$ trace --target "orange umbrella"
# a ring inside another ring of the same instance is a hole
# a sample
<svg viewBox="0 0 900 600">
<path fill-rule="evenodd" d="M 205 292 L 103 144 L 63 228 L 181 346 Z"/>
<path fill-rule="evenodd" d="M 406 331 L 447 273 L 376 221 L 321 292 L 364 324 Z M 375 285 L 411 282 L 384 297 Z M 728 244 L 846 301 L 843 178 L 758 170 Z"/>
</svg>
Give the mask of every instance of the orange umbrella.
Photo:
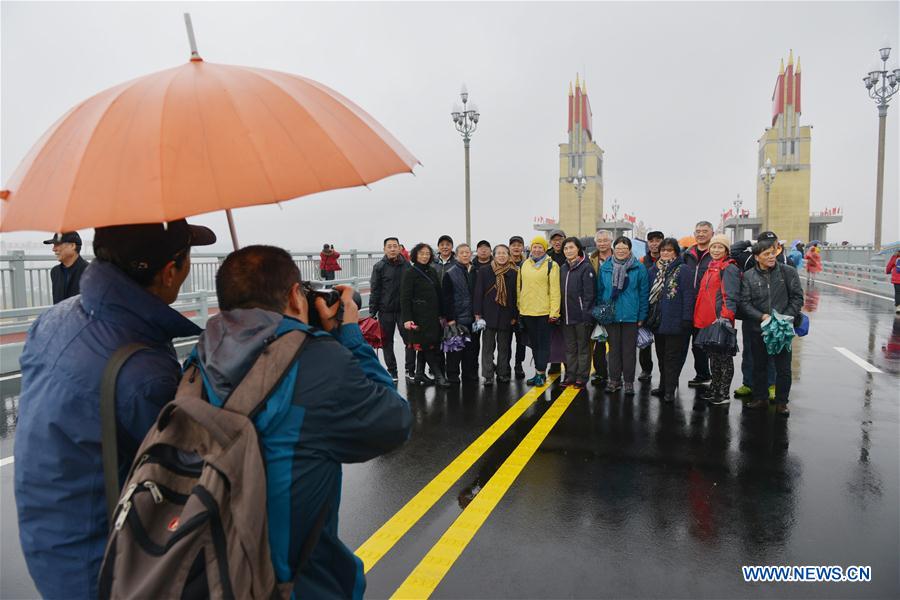
<svg viewBox="0 0 900 600">
<path fill-rule="evenodd" d="M 171 221 L 201 213 L 272 203 L 326 190 L 364 185 L 397 173 L 410 172 L 419 161 L 370 115 L 346 98 L 320 83 L 298 76 L 262 69 L 206 63 L 195 52 L 190 63 L 132 80 L 102 92 L 74 107 L 51 127 L 30 151 L 0 194 L 0 231 L 37 230 L 59 232 L 112 225 Z"/>
<path fill-rule="evenodd" d="M 678 240 L 679 246 L 683 248 L 688 248 L 696 244 L 696 240 L 694 236 L 690 235 L 682 237 Z"/>
</svg>

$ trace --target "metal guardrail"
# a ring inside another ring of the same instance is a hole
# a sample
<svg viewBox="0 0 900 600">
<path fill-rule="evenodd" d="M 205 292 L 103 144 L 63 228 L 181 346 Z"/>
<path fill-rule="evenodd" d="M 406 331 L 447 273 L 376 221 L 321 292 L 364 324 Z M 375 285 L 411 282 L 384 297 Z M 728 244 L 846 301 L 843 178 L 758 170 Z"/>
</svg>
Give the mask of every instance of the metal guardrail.
<svg viewBox="0 0 900 600">
<path fill-rule="evenodd" d="M 848 263 L 827 262 L 823 261 L 823 270 L 818 276 L 833 282 L 847 282 L 869 290 L 882 292 L 890 295 L 893 291 L 889 275 L 885 274 L 884 267 L 875 265 Z"/>
<path fill-rule="evenodd" d="M 49 270 L 58 263 L 53 255 L 27 255 L 22 251 L 13 251 L 9 254 L 0 255 L 0 309 L 14 309 L 46 306 L 52 303 L 52 288 Z M 191 253 L 191 271 L 182 286 L 181 293 L 215 290 L 215 273 L 228 253 Z M 342 269 L 337 275 L 350 279 L 369 278 L 373 267 L 383 256 L 382 251 L 363 251 L 351 249 L 344 252 L 338 251 L 340 255 L 338 261 Z M 315 252 L 292 254 L 304 281 L 320 280 L 319 254 Z M 91 260 L 92 256 L 85 254 L 84 259 Z"/>
</svg>

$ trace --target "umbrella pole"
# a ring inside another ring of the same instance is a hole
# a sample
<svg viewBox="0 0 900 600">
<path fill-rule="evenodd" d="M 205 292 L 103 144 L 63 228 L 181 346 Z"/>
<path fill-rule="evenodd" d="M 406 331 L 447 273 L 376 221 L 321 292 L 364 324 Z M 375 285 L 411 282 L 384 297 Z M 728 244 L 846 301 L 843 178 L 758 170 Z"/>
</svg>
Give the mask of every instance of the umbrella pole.
<svg viewBox="0 0 900 600">
<path fill-rule="evenodd" d="M 238 250 L 240 246 L 237 238 L 236 229 L 233 218 L 231 209 L 226 209 L 226 214 L 229 228 L 234 250 Z"/>
</svg>

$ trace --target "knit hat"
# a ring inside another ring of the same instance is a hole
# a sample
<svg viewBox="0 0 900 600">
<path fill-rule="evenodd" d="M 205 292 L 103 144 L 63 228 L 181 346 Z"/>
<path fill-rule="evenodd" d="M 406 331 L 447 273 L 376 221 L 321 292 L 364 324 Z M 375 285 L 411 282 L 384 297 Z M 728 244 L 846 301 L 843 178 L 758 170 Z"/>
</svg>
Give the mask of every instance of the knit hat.
<svg viewBox="0 0 900 600">
<path fill-rule="evenodd" d="M 721 234 L 713 236 L 710 242 L 710 248 L 714 244 L 721 244 L 726 248 L 726 252 L 730 250 L 731 243 L 727 236 Z"/>
<path fill-rule="evenodd" d="M 537 244 L 542 246 L 545 251 L 547 250 L 548 246 L 548 242 L 544 237 L 540 236 L 535 236 L 531 241 L 529 248 Z"/>
</svg>

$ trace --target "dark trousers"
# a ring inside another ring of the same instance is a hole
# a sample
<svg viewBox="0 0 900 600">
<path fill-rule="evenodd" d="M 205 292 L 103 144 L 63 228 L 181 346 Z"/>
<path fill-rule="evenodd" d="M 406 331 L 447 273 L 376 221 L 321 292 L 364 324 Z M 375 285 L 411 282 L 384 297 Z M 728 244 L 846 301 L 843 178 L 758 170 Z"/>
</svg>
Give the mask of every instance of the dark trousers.
<svg viewBox="0 0 900 600">
<path fill-rule="evenodd" d="M 653 343 L 644 348 L 641 348 L 638 353 L 639 363 L 643 372 L 652 373 L 653 369 L 653 361 L 652 357 L 653 351 L 652 347 Z"/>
<path fill-rule="evenodd" d="M 677 389 L 685 358 L 684 347 L 686 335 L 656 335 L 654 341 L 659 365 L 660 377 L 659 387 L 665 394 L 673 395 Z"/>
<path fill-rule="evenodd" d="M 893 284 L 894 289 L 895 305 L 896 306 L 900 306 L 900 284 Z"/>
<path fill-rule="evenodd" d="M 609 336 L 607 343 L 609 347 L 608 361 L 609 377 L 610 381 L 617 382 L 621 379 L 626 383 L 634 383 L 635 374 L 637 347 L 637 323 L 614 323 L 606 326 Z"/>
<path fill-rule="evenodd" d="M 566 379 L 586 382 L 590 374 L 591 360 L 592 356 L 590 336 L 594 325 L 590 323 L 578 323 L 570 325 L 562 325 L 562 330 L 565 342 L 566 369 L 567 369 Z"/>
<path fill-rule="evenodd" d="M 381 330 L 385 363 L 388 370 L 393 374 L 397 374 L 397 361 L 395 356 L 394 343 L 394 329 L 398 330 L 403 341 L 407 345 L 407 332 L 402 326 L 399 313 L 392 313 L 382 312 L 378 314 L 378 319 Z M 414 350 L 406 346 L 405 353 L 405 369 L 406 373 L 411 375 L 415 372 L 416 364 L 415 366 L 416 354 Z"/>
<path fill-rule="evenodd" d="M 760 335 L 753 331 L 751 322 L 747 320 L 741 320 L 742 337 L 744 346 L 741 358 L 742 384 L 752 389 L 753 385 L 753 355 L 750 344 L 750 338 L 755 335 Z M 767 354 L 767 386 L 775 385 L 776 373 L 774 362 Z"/>
<path fill-rule="evenodd" d="M 604 379 L 608 378 L 607 357 L 607 346 L 606 342 L 594 342 L 592 355 L 592 361 L 595 372 L 599 377 Z"/>
<path fill-rule="evenodd" d="M 767 364 L 770 356 L 773 361 L 776 369 L 775 392 L 775 404 L 788 404 L 792 380 L 792 353 L 786 349 L 776 355 L 768 355 L 761 333 L 755 332 L 750 338 L 750 344 L 753 355 L 753 383 L 752 388 L 754 400 L 768 400 L 767 377 Z"/>
<path fill-rule="evenodd" d="M 335 278 L 335 273 L 336 272 L 332 271 L 321 270 L 320 272 L 322 280 L 334 280 Z"/>
<path fill-rule="evenodd" d="M 464 380 L 477 380 L 478 376 L 478 358 L 481 332 L 471 334 L 471 341 L 460 351 L 446 353 L 446 370 L 447 376 L 454 379 L 460 377 L 460 371 Z"/>
<path fill-rule="evenodd" d="M 734 373 L 734 367 L 733 356 L 726 353 L 708 353 L 710 362 L 711 378 L 710 390 L 719 396 L 730 397 L 730 388 Z"/>
<path fill-rule="evenodd" d="M 499 378 L 510 379 L 511 375 L 510 357 L 512 330 L 500 330 L 487 328 L 482 332 L 483 336 L 481 354 L 481 366 L 482 376 L 486 379 L 493 379 L 495 372 Z M 494 359 L 495 349 L 497 353 L 497 361 L 495 366 Z"/>
<path fill-rule="evenodd" d="M 703 350 L 693 346 L 693 340 L 700 331 L 698 328 L 694 328 L 692 338 L 690 339 L 692 352 L 694 359 L 694 363 L 696 378 L 706 380 L 712 379 L 711 378 L 708 355 Z"/>
<path fill-rule="evenodd" d="M 532 349 L 535 367 L 537 371 L 542 373 L 546 371 L 550 353 L 550 346 L 551 326 L 548 320 L 548 315 L 540 316 L 523 316 L 521 317 L 525 325 Z"/>
<path fill-rule="evenodd" d="M 520 365 L 525 361 L 527 346 L 525 342 L 525 334 L 517 328 L 514 335 L 516 343 L 515 358 L 515 364 Z"/>
</svg>

